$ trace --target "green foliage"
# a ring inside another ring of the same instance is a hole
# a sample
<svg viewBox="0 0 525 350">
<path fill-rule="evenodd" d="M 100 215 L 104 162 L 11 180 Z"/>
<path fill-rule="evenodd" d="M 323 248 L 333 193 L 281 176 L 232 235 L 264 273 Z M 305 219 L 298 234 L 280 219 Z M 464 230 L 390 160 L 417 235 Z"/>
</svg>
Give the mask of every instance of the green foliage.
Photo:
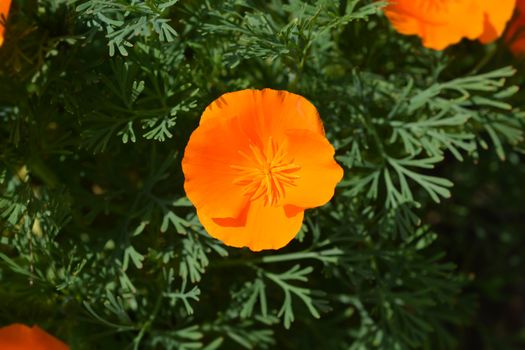
<svg viewBox="0 0 525 350">
<path fill-rule="evenodd" d="M 417 40 L 395 34 L 381 12 L 382 2 L 359 0 L 340 1 L 324 0 L 43 0 L 38 2 L 21 0 L 14 2 L 0 61 L 0 325 L 14 322 L 37 323 L 68 342 L 75 349 L 453 349 L 457 343 L 457 327 L 466 325 L 475 303 L 462 289 L 471 283 L 466 269 L 458 272 L 431 220 L 432 214 L 445 208 L 463 180 L 446 177 L 444 169 L 462 161 L 473 173 L 487 150 L 504 160 L 523 151 L 524 113 L 515 107 L 523 97 L 504 47 L 499 44 L 484 48 L 474 64 L 465 58 L 474 44 L 464 43 L 444 54 L 423 49 Z M 225 91 L 267 87 L 290 90 L 308 98 L 319 108 L 329 140 L 336 146 L 336 157 L 346 172 L 330 205 L 306 212 L 306 221 L 296 240 L 283 250 L 258 253 L 226 247 L 206 234 L 184 192 L 180 163 L 186 143 L 206 105 Z"/>
</svg>

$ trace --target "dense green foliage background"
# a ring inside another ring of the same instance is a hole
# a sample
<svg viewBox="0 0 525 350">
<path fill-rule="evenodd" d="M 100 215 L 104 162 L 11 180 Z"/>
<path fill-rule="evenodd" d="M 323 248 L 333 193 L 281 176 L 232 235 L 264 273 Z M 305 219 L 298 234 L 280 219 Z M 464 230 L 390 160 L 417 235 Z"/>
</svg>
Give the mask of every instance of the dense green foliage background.
<svg viewBox="0 0 525 350">
<path fill-rule="evenodd" d="M 75 349 L 522 349 L 525 345 L 524 208 L 523 113 L 519 108 L 524 102 L 522 61 L 512 59 L 502 41 L 488 46 L 466 41 L 442 53 L 422 48 L 418 39 L 396 34 L 380 11 L 381 3 L 355 0 L 14 0 L 7 27 L 6 41 L 0 52 L 0 325 L 18 322 L 38 325 L 68 342 Z M 283 250 L 258 253 L 226 247 L 206 234 L 184 194 L 180 160 L 186 143 L 206 105 L 226 91 L 268 87 L 302 94 L 317 106 L 346 175 L 330 205 L 307 212 L 303 228 L 296 240 Z"/>
</svg>

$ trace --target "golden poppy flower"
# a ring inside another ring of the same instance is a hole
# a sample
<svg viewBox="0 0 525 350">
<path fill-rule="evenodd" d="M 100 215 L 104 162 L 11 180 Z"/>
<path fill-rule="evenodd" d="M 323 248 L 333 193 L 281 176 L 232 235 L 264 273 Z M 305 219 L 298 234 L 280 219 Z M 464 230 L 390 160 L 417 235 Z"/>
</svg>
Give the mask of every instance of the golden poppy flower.
<svg viewBox="0 0 525 350">
<path fill-rule="evenodd" d="M 443 50 L 448 46 L 456 43 L 465 37 L 472 40 L 478 39 L 483 43 L 487 43 L 496 39 L 500 36 L 512 14 L 516 0 L 390 0 L 385 9 L 385 14 L 398 32 L 407 35 L 418 35 L 422 40 L 425 47 L 437 50 Z"/>
<path fill-rule="evenodd" d="M 0 46 L 2 46 L 4 41 L 4 20 L 7 20 L 8 13 L 10 8 L 11 0 L 0 0 Z"/>
<path fill-rule="evenodd" d="M 520 56 L 525 56 L 525 0 L 517 0 L 516 15 L 510 23 L 506 34 L 505 39 L 510 49 L 515 55 Z"/>
<path fill-rule="evenodd" d="M 13 324 L 0 329 L 0 349 L 5 350 L 69 350 L 69 347 L 61 341 L 45 332 L 36 325 L 31 328 L 22 324 Z"/>
<path fill-rule="evenodd" d="M 189 199 L 195 205 L 199 219 L 210 235 L 233 247 L 248 247 L 255 252 L 265 249 L 278 249 L 289 243 L 299 231 L 302 224 L 304 210 L 324 205 L 332 198 L 336 184 L 342 179 L 343 170 L 334 160 L 334 149 L 325 136 L 323 126 L 316 108 L 303 97 L 289 92 L 266 89 L 262 90 L 244 90 L 225 94 L 210 104 L 203 113 L 198 127 L 192 134 L 185 150 L 182 166 L 185 177 L 184 188 Z"/>
</svg>

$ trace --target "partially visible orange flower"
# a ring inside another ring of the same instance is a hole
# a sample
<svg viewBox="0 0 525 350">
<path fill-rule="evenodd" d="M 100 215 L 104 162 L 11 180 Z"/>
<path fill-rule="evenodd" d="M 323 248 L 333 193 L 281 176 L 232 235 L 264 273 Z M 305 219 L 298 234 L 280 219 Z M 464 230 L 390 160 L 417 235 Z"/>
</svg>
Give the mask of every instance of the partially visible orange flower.
<svg viewBox="0 0 525 350">
<path fill-rule="evenodd" d="M 0 329 L 0 349 L 3 350 L 69 350 L 69 347 L 61 341 L 45 332 L 36 325 L 31 328 L 22 324 L 13 324 Z"/>
<path fill-rule="evenodd" d="M 5 20 L 6 22 L 10 7 L 11 1 L 12 0 L 0 0 L 0 46 L 2 46 L 4 41 L 4 22 Z"/>
<path fill-rule="evenodd" d="M 185 180 L 184 187 L 187 195 L 196 208 L 199 219 L 210 235 L 233 247 L 248 247 L 255 252 L 265 249 L 278 249 L 289 243 L 299 231 L 302 224 L 304 210 L 326 204 L 333 195 L 336 184 L 342 179 L 343 170 L 334 160 L 334 149 L 325 137 L 323 126 L 316 108 L 305 98 L 289 92 L 265 89 L 261 90 L 244 90 L 225 94 L 208 106 L 202 115 L 199 127 L 193 132 L 187 145 L 182 163 Z"/>
<path fill-rule="evenodd" d="M 517 0 L 516 12 L 515 16 L 509 25 L 507 31 L 505 38 L 509 46 L 511 51 L 516 55 L 521 56 L 525 56 L 525 0 Z"/>
<path fill-rule="evenodd" d="M 418 35 L 422 40 L 425 47 L 437 50 L 443 50 L 448 46 L 456 43 L 465 37 L 472 40 L 477 39 L 484 43 L 488 43 L 498 38 L 502 33 L 507 22 L 511 17 L 514 9 L 516 0 L 390 0 L 385 9 L 385 13 L 396 30 L 402 34 L 409 35 Z"/>
</svg>

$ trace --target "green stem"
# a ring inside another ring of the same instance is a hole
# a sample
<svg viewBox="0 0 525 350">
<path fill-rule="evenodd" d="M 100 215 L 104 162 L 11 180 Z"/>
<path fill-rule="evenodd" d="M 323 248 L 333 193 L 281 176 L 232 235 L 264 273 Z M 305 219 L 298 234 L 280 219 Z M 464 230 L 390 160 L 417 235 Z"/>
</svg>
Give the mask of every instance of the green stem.
<svg viewBox="0 0 525 350">
<path fill-rule="evenodd" d="M 155 320 L 158 313 L 160 309 L 162 302 L 163 295 L 161 294 L 160 294 L 156 301 L 153 312 L 152 313 L 148 319 L 143 325 L 141 328 L 139 333 L 135 338 L 133 342 L 133 348 L 134 350 L 138 350 L 140 345 L 140 343 L 146 332 L 151 326 Z"/>
<path fill-rule="evenodd" d="M 32 157 L 28 160 L 28 164 L 29 171 L 41 180 L 51 189 L 57 187 L 60 183 L 57 175 L 43 162 L 41 158 Z"/>
</svg>

